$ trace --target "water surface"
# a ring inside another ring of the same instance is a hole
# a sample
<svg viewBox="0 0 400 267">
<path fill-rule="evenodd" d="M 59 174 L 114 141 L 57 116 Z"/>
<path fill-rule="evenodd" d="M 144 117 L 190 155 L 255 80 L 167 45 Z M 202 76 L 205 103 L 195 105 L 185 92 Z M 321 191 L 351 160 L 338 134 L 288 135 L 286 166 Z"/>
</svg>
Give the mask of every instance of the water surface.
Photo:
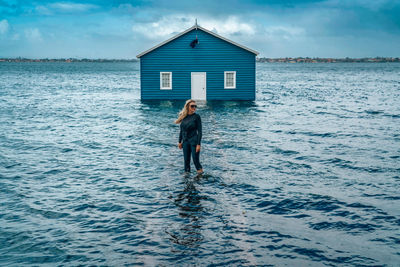
<svg viewBox="0 0 400 267">
<path fill-rule="evenodd" d="M 249 266 L 256 265 L 321 266 L 396 266 L 400 261 L 400 163 L 400 64 L 257 64 L 257 100 L 253 102 L 211 101 L 198 104 L 204 128 L 201 159 L 205 172 L 202 177 L 184 176 L 182 151 L 176 148 L 179 127 L 173 123 L 184 101 L 140 101 L 139 63 L 0 63 L 0 256 L 0 266 L 53 265 L 210 265 Z"/>
</svg>

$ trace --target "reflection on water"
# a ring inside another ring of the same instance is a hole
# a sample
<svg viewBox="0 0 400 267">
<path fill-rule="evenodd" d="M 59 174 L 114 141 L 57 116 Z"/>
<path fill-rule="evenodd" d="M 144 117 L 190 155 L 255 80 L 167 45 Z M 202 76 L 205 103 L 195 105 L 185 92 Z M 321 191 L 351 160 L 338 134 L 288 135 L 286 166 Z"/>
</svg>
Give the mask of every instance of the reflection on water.
<svg viewBox="0 0 400 267">
<path fill-rule="evenodd" d="M 400 140 L 400 64 L 257 64 L 257 101 L 199 101 L 198 110 L 204 126 L 201 159 L 205 172 L 204 176 L 183 176 L 183 152 L 177 148 L 179 126 L 173 123 L 185 101 L 140 101 L 138 64 L 116 63 L 37 64 L 29 63 L 0 63 L 0 190 L 0 265 L 8 266 L 33 265 L 105 265 L 116 266 L 149 265 L 199 266 L 206 265 L 248 266 L 263 265 L 395 266 L 400 261 L 399 210 L 400 152 L 398 144 Z"/>
<path fill-rule="evenodd" d="M 184 190 L 180 193 L 177 196 L 174 200 L 174 202 L 177 207 L 179 211 L 179 215 L 183 220 L 182 224 L 178 225 L 178 229 L 167 229 L 166 231 L 171 237 L 171 241 L 176 244 L 182 245 L 189 248 L 199 246 L 199 242 L 203 241 L 203 237 L 201 233 L 202 218 L 204 215 L 203 208 L 201 204 L 201 192 L 196 189 L 196 182 L 202 177 L 200 176 L 191 177 L 187 174 L 184 178 Z"/>
</svg>

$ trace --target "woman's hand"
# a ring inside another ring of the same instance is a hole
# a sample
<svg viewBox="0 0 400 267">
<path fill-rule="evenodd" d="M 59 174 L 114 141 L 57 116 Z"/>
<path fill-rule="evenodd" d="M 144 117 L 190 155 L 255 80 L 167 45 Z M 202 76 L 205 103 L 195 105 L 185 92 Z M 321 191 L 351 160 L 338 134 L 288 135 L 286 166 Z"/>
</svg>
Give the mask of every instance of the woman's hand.
<svg viewBox="0 0 400 267">
<path fill-rule="evenodd" d="M 202 146 L 198 145 L 196 147 L 196 153 L 200 152 L 201 147 Z"/>
<path fill-rule="evenodd" d="M 182 143 L 178 143 L 178 148 L 181 149 L 182 149 Z"/>
</svg>

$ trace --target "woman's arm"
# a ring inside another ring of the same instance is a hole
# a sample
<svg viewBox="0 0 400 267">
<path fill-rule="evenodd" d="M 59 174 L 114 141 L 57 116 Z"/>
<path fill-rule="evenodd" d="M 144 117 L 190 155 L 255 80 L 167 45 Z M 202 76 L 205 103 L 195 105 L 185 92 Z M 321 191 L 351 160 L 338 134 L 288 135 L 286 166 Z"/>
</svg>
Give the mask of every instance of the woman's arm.
<svg viewBox="0 0 400 267">
<path fill-rule="evenodd" d="M 196 122 L 197 124 L 197 130 L 198 136 L 197 141 L 197 145 L 200 145 L 201 144 L 202 134 L 202 124 L 200 115 L 198 115 L 197 118 Z"/>
<path fill-rule="evenodd" d="M 182 137 L 183 139 L 182 132 L 182 122 L 180 125 L 180 131 L 179 135 L 178 148 L 181 149 L 182 149 Z"/>
<path fill-rule="evenodd" d="M 183 139 L 182 132 L 182 124 L 181 122 L 180 127 L 179 139 L 178 143 L 182 143 L 182 137 Z"/>
</svg>

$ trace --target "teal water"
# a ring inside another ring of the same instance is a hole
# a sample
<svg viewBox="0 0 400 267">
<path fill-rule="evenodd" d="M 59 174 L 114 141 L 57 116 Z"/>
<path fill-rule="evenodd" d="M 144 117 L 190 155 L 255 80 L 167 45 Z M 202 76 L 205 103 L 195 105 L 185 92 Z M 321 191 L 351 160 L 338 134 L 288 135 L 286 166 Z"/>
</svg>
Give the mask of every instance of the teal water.
<svg viewBox="0 0 400 267">
<path fill-rule="evenodd" d="M 257 64 L 257 99 L 253 102 L 210 102 L 198 103 L 204 131 L 201 159 L 206 174 L 201 177 L 184 176 L 182 152 L 176 148 L 179 128 L 173 122 L 182 106 L 182 101 L 140 102 L 139 65 L 134 63 L 0 63 L 0 266 L 106 265 L 115 266 L 150 265 L 197 266 L 269 266 L 396 266 L 400 261 L 400 92 L 400 64 Z"/>
</svg>

